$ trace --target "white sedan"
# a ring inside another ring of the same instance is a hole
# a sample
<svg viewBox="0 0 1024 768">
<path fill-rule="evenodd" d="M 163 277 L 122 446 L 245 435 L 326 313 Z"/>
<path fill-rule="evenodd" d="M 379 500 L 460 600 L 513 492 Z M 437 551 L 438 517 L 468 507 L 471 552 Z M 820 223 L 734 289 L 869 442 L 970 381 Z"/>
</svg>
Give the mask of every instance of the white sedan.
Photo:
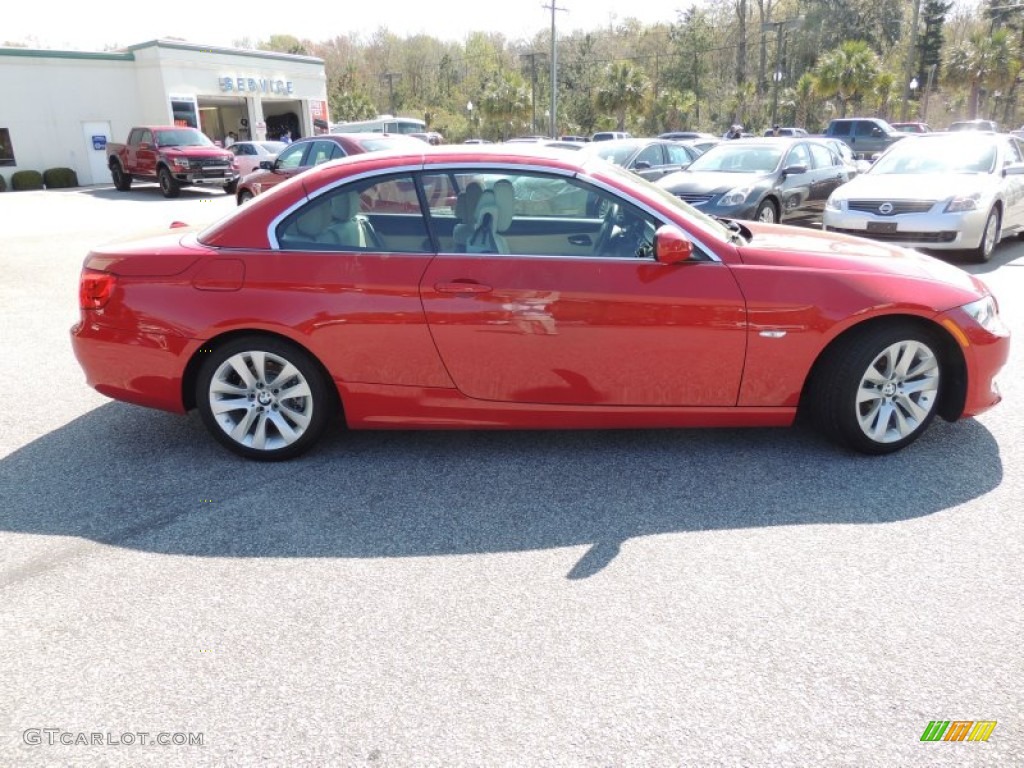
<svg viewBox="0 0 1024 768">
<path fill-rule="evenodd" d="M 261 161 L 271 161 L 288 145 L 279 141 L 238 141 L 226 148 L 235 155 L 235 165 L 239 172 L 239 176 L 242 177 L 252 172 L 258 168 Z"/>
<path fill-rule="evenodd" d="M 935 133 L 909 137 L 892 146 L 867 172 L 836 189 L 828 199 L 823 216 L 823 229 L 926 249 L 967 250 L 978 261 L 989 261 L 998 242 L 1005 236 L 1024 233 L 1024 145 L 1014 136 L 990 133 Z"/>
</svg>

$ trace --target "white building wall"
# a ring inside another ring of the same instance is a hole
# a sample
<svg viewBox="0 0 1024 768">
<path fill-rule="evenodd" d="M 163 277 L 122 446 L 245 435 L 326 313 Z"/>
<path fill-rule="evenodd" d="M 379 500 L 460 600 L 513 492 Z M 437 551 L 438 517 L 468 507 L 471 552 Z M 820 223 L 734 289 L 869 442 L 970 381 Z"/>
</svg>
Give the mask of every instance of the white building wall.
<svg viewBox="0 0 1024 768">
<path fill-rule="evenodd" d="M 75 170 L 82 185 L 109 182 L 109 178 L 93 178 L 88 154 L 93 151 L 82 124 L 109 121 L 112 141 L 123 142 L 134 125 L 171 124 L 170 94 L 225 101 L 224 97 L 245 97 L 245 104 L 225 104 L 222 116 L 232 121 L 250 120 L 255 138 L 264 115 L 294 110 L 300 116 L 303 136 L 314 133 L 310 113 L 310 101 L 326 101 L 326 78 L 322 61 L 308 57 L 204 47 L 176 41 L 153 41 L 128 48 L 125 52 L 97 53 L 0 48 L 0 127 L 9 130 L 17 165 L 0 167 L 8 182 L 14 171 L 69 167 Z M 231 90 L 225 89 L 225 79 L 231 79 Z"/>
</svg>

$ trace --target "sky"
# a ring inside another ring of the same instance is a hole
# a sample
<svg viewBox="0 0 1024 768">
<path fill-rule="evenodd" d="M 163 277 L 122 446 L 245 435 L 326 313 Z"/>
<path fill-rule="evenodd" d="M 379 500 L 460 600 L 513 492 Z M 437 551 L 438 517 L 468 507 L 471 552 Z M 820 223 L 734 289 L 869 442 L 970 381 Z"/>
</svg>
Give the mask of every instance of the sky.
<svg viewBox="0 0 1024 768">
<path fill-rule="evenodd" d="M 293 5 L 255 0 L 231 4 L 176 0 L 157 4 L 110 0 L 95 4 L 78 0 L 29 0 L 6 12 L 0 27 L 0 43 L 14 42 L 36 47 L 75 50 L 102 50 L 111 46 L 125 46 L 163 37 L 178 37 L 192 43 L 227 46 L 240 39 L 265 40 L 274 34 L 289 34 L 318 43 L 355 32 L 366 38 L 382 26 L 401 37 L 422 33 L 444 40 L 462 41 L 473 31 L 500 32 L 510 39 L 530 38 L 551 26 L 551 12 L 543 7 L 549 0 L 308 0 Z M 627 16 L 648 23 L 676 21 L 677 9 L 692 6 L 692 0 L 559 0 L 557 6 L 568 10 L 556 14 L 557 29 L 567 32 L 577 29 L 593 30 L 622 22 Z"/>
</svg>

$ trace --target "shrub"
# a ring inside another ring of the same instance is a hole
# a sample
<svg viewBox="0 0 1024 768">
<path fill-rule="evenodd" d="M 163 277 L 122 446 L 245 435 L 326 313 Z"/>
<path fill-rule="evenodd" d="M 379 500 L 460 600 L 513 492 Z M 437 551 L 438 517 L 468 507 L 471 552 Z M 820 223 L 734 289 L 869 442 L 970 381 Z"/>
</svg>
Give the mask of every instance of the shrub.
<svg viewBox="0 0 1024 768">
<path fill-rule="evenodd" d="M 38 190 L 44 188 L 43 177 L 38 171 L 18 171 L 11 175 L 11 188 L 16 191 L 25 190 Z"/>
<path fill-rule="evenodd" d="M 5 191 L 7 186 L 6 183 L 5 179 L 2 174 L 1 176 L 0 174 L 0 192 L 1 192 Z"/>
<path fill-rule="evenodd" d="M 48 169 L 43 173 L 43 181 L 47 189 L 70 188 L 79 186 L 76 172 L 72 168 L 59 167 Z"/>
</svg>

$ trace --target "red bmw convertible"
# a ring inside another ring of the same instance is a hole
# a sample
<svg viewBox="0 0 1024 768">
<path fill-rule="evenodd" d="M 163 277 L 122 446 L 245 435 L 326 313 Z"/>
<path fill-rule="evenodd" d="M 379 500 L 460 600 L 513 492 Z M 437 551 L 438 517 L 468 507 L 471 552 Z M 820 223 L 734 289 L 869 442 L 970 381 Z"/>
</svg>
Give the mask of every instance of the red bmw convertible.
<svg viewBox="0 0 1024 768">
<path fill-rule="evenodd" d="M 906 248 L 778 225 L 711 219 L 653 185 L 607 163 L 535 147 L 424 147 L 327 162 L 287 181 L 203 231 L 173 230 L 158 238 L 96 249 L 86 258 L 80 282 L 81 321 L 71 329 L 74 350 L 90 385 L 111 398 L 181 413 L 196 407 L 214 438 L 243 456 L 274 461 L 305 452 L 332 424 L 357 429 L 421 428 L 617 428 L 789 425 L 803 409 L 835 440 L 859 452 L 891 453 L 917 439 L 937 414 L 948 421 L 979 414 L 1000 401 L 995 378 L 1008 356 L 1009 334 L 984 283 L 959 269 Z"/>
</svg>

